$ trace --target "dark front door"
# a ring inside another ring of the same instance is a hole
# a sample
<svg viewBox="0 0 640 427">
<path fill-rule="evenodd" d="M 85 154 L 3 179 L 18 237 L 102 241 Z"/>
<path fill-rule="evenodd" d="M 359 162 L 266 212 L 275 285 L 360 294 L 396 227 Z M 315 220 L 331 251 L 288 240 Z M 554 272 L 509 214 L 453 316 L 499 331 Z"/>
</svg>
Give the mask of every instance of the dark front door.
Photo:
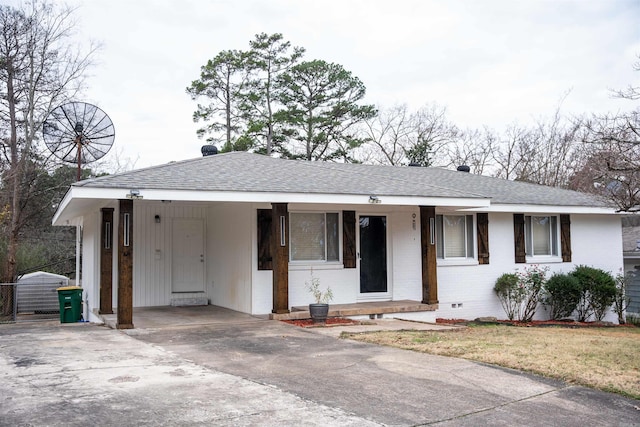
<svg viewBox="0 0 640 427">
<path fill-rule="evenodd" d="M 360 292 L 363 297 L 374 294 L 385 294 L 388 292 L 387 279 L 387 220 L 386 216 L 378 216 L 364 215 L 359 217 L 359 242 L 360 264 Z"/>
</svg>

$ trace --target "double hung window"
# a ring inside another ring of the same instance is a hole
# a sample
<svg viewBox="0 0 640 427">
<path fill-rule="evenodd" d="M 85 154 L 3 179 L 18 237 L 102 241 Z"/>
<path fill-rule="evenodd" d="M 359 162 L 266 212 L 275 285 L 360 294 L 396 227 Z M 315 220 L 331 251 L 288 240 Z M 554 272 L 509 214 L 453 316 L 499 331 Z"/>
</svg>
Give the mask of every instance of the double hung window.
<svg viewBox="0 0 640 427">
<path fill-rule="evenodd" d="M 525 216 L 525 237 L 526 253 L 528 257 L 545 256 L 559 256 L 558 227 L 558 221 L 557 216 L 532 216 Z"/>
<path fill-rule="evenodd" d="M 339 255 L 339 214 L 336 212 L 307 212 L 301 213 L 291 212 L 290 217 L 290 258 L 291 262 L 300 261 L 325 262 L 336 262 L 340 260 Z"/>
<path fill-rule="evenodd" d="M 475 258 L 474 241 L 474 220 L 473 215 L 436 215 L 436 252 L 437 258 L 444 259 L 450 259 Z"/>
</svg>

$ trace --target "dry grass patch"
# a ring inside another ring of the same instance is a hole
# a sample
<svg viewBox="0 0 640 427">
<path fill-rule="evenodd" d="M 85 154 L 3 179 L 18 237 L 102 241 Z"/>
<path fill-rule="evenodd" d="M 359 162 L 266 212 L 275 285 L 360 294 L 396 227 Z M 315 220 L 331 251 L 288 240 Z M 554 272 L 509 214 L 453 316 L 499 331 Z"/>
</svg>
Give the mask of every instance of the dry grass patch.
<svg viewBox="0 0 640 427">
<path fill-rule="evenodd" d="M 575 329 L 551 327 L 533 328 L 492 325 L 488 326 L 475 326 L 447 331 L 391 331 L 357 334 L 344 333 L 343 337 L 360 341 L 446 356 L 458 357 L 525 371 L 573 383 L 613 392 L 640 399 L 640 328 L 589 328 Z"/>
</svg>

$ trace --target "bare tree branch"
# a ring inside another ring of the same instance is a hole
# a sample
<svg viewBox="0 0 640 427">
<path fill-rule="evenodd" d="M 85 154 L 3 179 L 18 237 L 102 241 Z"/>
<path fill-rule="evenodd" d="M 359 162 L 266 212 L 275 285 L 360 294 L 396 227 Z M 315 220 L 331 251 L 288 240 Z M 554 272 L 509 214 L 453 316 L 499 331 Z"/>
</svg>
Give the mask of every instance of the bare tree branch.
<svg viewBox="0 0 640 427">
<path fill-rule="evenodd" d="M 20 240 L 20 233 L 30 216 L 29 210 L 34 201 L 34 185 L 37 175 L 33 169 L 35 162 L 41 164 L 47 157 L 40 155 L 40 135 L 42 123 L 53 106 L 63 103 L 83 89 L 85 71 L 92 63 L 92 58 L 98 47 L 92 44 L 86 52 L 71 42 L 74 28 L 73 9 L 65 6 L 56 6 L 51 2 L 35 0 L 15 7 L 0 5 L 0 91 L 0 126 L 6 134 L 2 135 L 4 141 L 2 145 L 5 160 L 2 164 L 2 206 L 8 206 L 8 213 L 0 224 L 8 241 L 8 247 L 2 280 L 11 282 L 16 276 L 16 256 Z"/>
</svg>

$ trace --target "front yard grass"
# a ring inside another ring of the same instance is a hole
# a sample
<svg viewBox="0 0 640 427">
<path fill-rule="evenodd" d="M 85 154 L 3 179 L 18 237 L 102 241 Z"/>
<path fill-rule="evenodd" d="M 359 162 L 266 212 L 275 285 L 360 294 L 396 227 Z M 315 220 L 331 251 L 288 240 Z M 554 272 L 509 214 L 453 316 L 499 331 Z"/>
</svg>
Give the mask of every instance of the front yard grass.
<svg viewBox="0 0 640 427">
<path fill-rule="evenodd" d="M 357 334 L 343 333 L 343 338 L 439 355 L 457 357 L 515 369 L 619 394 L 640 400 L 640 328 L 634 327 L 602 328 L 520 327 L 500 325 L 473 325 L 466 328 L 443 331 L 388 331 Z"/>
</svg>

